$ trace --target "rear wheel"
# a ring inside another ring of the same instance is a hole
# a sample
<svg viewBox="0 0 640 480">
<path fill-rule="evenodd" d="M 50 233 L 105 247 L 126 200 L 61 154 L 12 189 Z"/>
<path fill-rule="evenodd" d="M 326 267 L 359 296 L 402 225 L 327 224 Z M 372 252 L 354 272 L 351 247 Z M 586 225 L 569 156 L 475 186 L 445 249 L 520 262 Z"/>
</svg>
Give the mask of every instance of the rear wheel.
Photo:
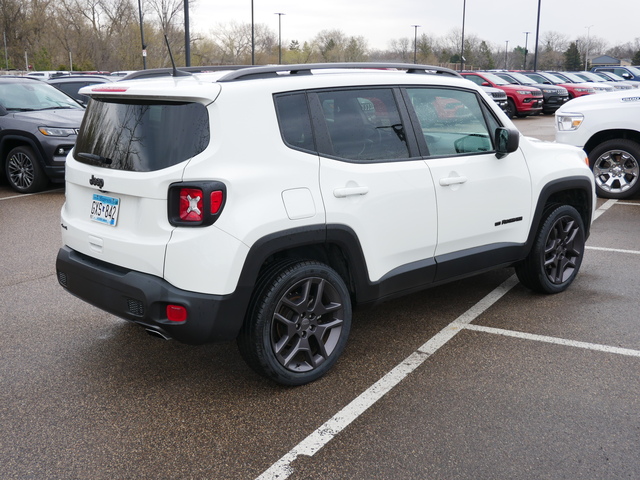
<svg viewBox="0 0 640 480">
<path fill-rule="evenodd" d="M 568 205 L 562 205 L 551 210 L 543 220 L 537 234 L 531 251 L 526 259 L 516 266 L 516 274 L 523 285 L 537 292 L 550 294 L 562 292 L 573 282 L 579 270 L 585 250 L 585 231 L 583 221 L 576 209 Z"/>
<path fill-rule="evenodd" d="M 9 153 L 5 162 L 5 173 L 11 187 L 15 190 L 21 193 L 32 193 L 40 191 L 46 187 L 48 180 L 33 151 L 30 147 L 24 146 L 13 148 Z"/>
<path fill-rule="evenodd" d="M 351 326 L 351 304 L 349 292 L 342 278 L 332 269 L 324 264 L 312 261 L 290 262 L 285 261 L 267 270 L 260 278 L 241 331 L 238 338 L 238 346 L 245 361 L 257 372 L 279 383 L 289 385 L 302 385 L 318 379 L 330 369 L 344 350 Z"/>
<path fill-rule="evenodd" d="M 592 150 L 589 155 L 590 164 L 594 174 L 597 194 L 601 197 L 618 199 L 632 196 L 640 190 L 640 145 L 632 140 L 621 139 L 607 140 Z"/>
</svg>

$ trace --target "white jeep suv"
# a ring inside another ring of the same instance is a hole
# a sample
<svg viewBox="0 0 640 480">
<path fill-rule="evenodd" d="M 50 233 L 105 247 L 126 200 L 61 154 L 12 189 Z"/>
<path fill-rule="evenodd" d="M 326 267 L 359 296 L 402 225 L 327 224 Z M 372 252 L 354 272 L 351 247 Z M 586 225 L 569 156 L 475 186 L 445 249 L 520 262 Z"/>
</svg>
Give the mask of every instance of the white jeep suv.
<svg viewBox="0 0 640 480">
<path fill-rule="evenodd" d="M 554 293 L 567 289 L 580 267 L 595 205 L 593 177 L 578 148 L 534 141 L 522 137 L 499 107 L 478 87 L 449 69 L 428 66 L 385 64 L 310 64 L 243 68 L 195 73 L 175 70 L 142 71 L 121 82 L 85 88 L 82 92 L 91 97 L 76 145 L 66 164 L 66 200 L 61 213 L 63 245 L 56 260 L 59 283 L 74 295 L 113 314 L 142 325 L 156 335 L 192 344 L 237 340 L 242 355 L 254 370 L 282 384 L 300 385 L 321 377 L 336 361 L 348 340 L 353 306 L 372 304 L 494 268 L 513 266 L 523 284 L 539 292 Z"/>
</svg>

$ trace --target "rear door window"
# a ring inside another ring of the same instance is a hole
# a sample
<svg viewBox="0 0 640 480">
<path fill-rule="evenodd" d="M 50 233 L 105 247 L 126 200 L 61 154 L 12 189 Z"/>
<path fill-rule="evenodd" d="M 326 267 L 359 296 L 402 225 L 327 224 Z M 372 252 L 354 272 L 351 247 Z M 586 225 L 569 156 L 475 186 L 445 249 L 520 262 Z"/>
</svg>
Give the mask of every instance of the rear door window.
<svg viewBox="0 0 640 480">
<path fill-rule="evenodd" d="M 145 172 L 160 170 L 187 160 L 201 152 L 208 146 L 210 138 L 208 113 L 204 105 L 197 103 L 112 100 L 92 99 L 87 107 L 74 152 L 74 157 L 77 161 L 101 167 L 121 170 Z"/>
<path fill-rule="evenodd" d="M 410 157 L 406 136 L 392 88 L 375 88 L 373 89 L 353 89 L 317 92 L 317 99 L 320 105 L 324 122 L 328 131 L 329 142 L 324 142 L 319 146 L 320 154 L 353 160 L 374 161 L 405 159 Z"/>
</svg>

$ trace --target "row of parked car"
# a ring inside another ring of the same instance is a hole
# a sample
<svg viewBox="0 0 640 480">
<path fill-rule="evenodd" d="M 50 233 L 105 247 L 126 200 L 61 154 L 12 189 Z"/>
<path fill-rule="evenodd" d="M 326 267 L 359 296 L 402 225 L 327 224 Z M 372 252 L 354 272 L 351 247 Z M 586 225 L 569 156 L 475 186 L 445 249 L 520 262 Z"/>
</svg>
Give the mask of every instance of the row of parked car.
<svg viewBox="0 0 640 480">
<path fill-rule="evenodd" d="M 502 107 L 510 118 L 535 115 L 540 113 L 553 114 L 558 108 L 571 99 L 586 95 L 638 88 L 640 81 L 636 80 L 626 80 L 612 72 L 605 71 L 585 72 L 568 72 L 486 71 L 461 72 L 464 77 L 481 86 L 494 88 L 504 91 L 507 97 L 506 104 Z"/>
</svg>

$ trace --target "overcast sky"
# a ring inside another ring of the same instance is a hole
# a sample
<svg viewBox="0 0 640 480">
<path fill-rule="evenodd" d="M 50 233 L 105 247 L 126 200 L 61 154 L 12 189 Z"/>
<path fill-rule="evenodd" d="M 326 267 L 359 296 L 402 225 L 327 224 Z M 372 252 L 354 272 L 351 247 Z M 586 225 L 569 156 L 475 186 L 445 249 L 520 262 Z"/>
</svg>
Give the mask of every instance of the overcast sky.
<svg viewBox="0 0 640 480">
<path fill-rule="evenodd" d="M 416 32 L 441 37 L 462 26 L 463 0 L 253 0 L 255 24 L 264 24 L 277 34 L 278 30 L 278 12 L 282 12 L 282 38 L 284 44 L 292 40 L 304 41 L 313 39 L 320 31 L 327 29 L 339 29 L 349 36 L 364 36 L 372 49 L 388 49 L 390 40 L 405 37 L 414 39 L 414 25 L 420 25 Z M 541 0 L 540 38 L 549 30 L 567 35 L 571 41 L 586 35 L 606 40 L 609 46 L 630 42 L 640 35 L 638 25 L 640 6 L 631 0 Z M 527 47 L 531 52 L 534 48 L 539 0 L 466 0 L 465 35 L 475 35 L 499 48 L 504 48 L 509 40 L 509 49 L 525 45 L 525 32 L 529 31 Z M 239 24 L 251 22 L 251 0 L 197 0 L 190 12 L 191 31 L 209 34 L 218 25 L 224 25 L 234 21 Z"/>
</svg>

